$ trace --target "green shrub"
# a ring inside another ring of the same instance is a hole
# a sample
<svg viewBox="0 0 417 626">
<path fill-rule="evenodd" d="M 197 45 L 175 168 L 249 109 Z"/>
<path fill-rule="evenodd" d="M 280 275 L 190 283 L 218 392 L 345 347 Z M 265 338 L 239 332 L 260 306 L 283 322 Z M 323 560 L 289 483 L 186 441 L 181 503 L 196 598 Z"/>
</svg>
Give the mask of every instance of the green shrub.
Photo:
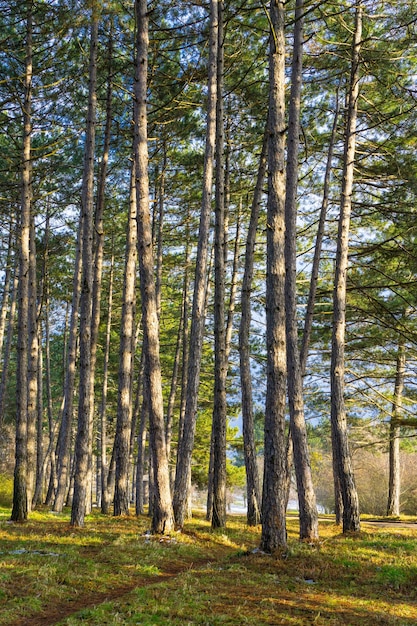
<svg viewBox="0 0 417 626">
<path fill-rule="evenodd" d="M 0 474 L 0 507 L 9 507 L 12 505 L 13 493 L 13 479 L 11 476 Z"/>
</svg>

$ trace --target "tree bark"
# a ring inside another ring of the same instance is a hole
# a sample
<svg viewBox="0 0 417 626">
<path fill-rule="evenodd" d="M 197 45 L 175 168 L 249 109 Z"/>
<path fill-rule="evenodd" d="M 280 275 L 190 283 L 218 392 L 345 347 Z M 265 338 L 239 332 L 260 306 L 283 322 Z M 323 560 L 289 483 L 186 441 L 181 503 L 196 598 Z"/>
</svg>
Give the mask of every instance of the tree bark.
<svg viewBox="0 0 417 626">
<path fill-rule="evenodd" d="M 37 428 L 38 412 L 37 405 L 38 401 L 39 357 L 39 339 L 38 318 L 36 253 L 35 234 L 34 216 L 31 214 L 30 239 L 29 293 L 29 339 L 28 362 L 28 403 L 27 436 L 28 440 L 27 447 L 27 485 L 28 513 L 32 508 L 32 501 L 36 482 L 37 434 Z"/>
<path fill-rule="evenodd" d="M 70 459 L 71 437 L 73 426 L 74 402 L 74 393 L 76 378 L 76 365 L 78 345 L 78 330 L 79 308 L 81 289 L 82 245 L 82 214 L 78 229 L 76 253 L 74 272 L 71 311 L 69 326 L 69 332 L 65 371 L 64 394 L 61 420 L 56 449 L 57 471 L 57 485 L 53 503 L 53 511 L 62 513 L 70 480 Z"/>
<path fill-rule="evenodd" d="M 103 514 L 108 514 L 110 507 L 110 496 L 108 486 L 108 471 L 109 471 L 107 459 L 107 395 L 108 389 L 109 367 L 110 344 L 113 301 L 113 285 L 114 263 L 114 247 L 112 242 L 112 251 L 109 274 L 108 300 L 107 311 L 106 336 L 105 341 L 104 357 L 103 378 L 101 399 L 99 411 L 100 435 L 100 467 L 101 489 L 101 510 Z"/>
<path fill-rule="evenodd" d="M 226 239 L 225 235 L 224 142 L 224 118 L 223 85 L 224 59 L 223 1 L 218 2 L 218 35 L 217 80 L 216 131 L 216 147 L 215 151 L 216 171 L 215 216 L 215 240 L 214 244 L 215 266 L 214 305 L 214 382 L 212 431 L 213 445 L 213 506 L 211 518 L 212 529 L 226 527 L 226 435 L 227 415 L 226 392 L 227 365 L 226 352 L 225 303 L 225 277 Z"/>
<path fill-rule="evenodd" d="M 217 65 L 218 35 L 218 0 L 210 0 L 210 24 L 209 61 L 206 136 L 203 183 L 203 193 L 200 220 L 198 245 L 196 263 L 188 361 L 186 404 L 182 435 L 179 442 L 177 461 L 177 466 L 173 500 L 175 520 L 178 526 L 182 527 L 186 516 L 188 487 L 191 473 L 191 461 L 194 441 L 197 412 L 202 349 L 205 320 L 207 273 L 213 172 L 216 133 Z"/>
<path fill-rule="evenodd" d="M 161 372 L 159 350 L 159 328 L 152 242 L 152 234 L 149 205 L 148 155 L 147 140 L 147 112 L 146 108 L 147 92 L 148 32 L 147 0 L 136 0 L 137 33 L 136 38 L 137 49 L 135 82 L 134 135 L 135 182 L 137 198 L 138 224 L 138 242 L 142 304 L 142 316 L 144 339 L 143 345 L 144 355 L 145 389 L 149 390 L 149 412 L 150 436 L 155 484 L 152 523 L 152 531 L 160 534 L 173 528 L 173 516 L 165 438 Z"/>
<path fill-rule="evenodd" d="M 267 145 L 268 137 L 266 129 L 264 134 L 255 189 L 252 202 L 250 220 L 247 235 L 245 257 L 245 265 L 241 291 L 241 317 L 239 329 L 239 353 L 242 407 L 242 423 L 246 477 L 247 503 L 247 522 L 249 526 L 255 526 L 261 522 L 261 496 L 259 474 L 256 458 L 251 368 L 249 343 L 251 320 L 251 299 L 254 268 L 254 257 L 256 236 L 263 193 L 263 186 L 266 173 L 267 159 Z"/>
<path fill-rule="evenodd" d="M 16 402 L 16 428 L 13 502 L 11 520 L 17 522 L 22 522 L 27 519 L 28 511 L 27 476 L 27 431 L 28 409 L 28 359 L 29 309 L 30 235 L 32 194 L 32 172 L 31 149 L 32 125 L 32 95 L 33 55 L 32 46 L 33 26 L 32 3 L 28 2 L 26 25 L 24 92 L 22 108 L 23 116 L 23 146 L 21 180 L 22 190 L 19 235 L 19 269 L 18 314 L 17 362 L 16 381 L 17 385 Z"/>
<path fill-rule="evenodd" d="M 346 308 L 346 292 L 349 238 L 354 168 L 357 114 L 359 90 L 359 58 L 362 28 L 362 7 L 359 1 L 356 8 L 354 37 L 352 51 L 351 77 L 348 101 L 341 200 L 338 234 L 333 299 L 333 322 L 331 368 L 331 421 L 334 464 L 338 474 L 343 504 L 343 532 L 360 531 L 359 503 L 355 483 L 348 439 L 346 410 L 344 395 L 345 383 L 344 378 L 345 372 L 344 354 L 345 350 Z"/>
<path fill-rule="evenodd" d="M 293 456 L 297 487 L 300 525 L 299 534 L 301 540 L 314 541 L 318 539 L 318 518 L 315 493 L 312 479 L 306 427 L 304 414 L 303 383 L 298 342 L 297 293 L 297 208 L 298 164 L 302 75 L 304 0 L 296 0 L 294 37 L 288 124 L 285 214 L 285 261 L 286 265 L 285 278 L 286 339 L 287 345 L 287 379 L 291 437 L 293 445 Z"/>
<path fill-rule="evenodd" d="M 114 515 L 129 515 L 129 507 L 128 478 L 129 471 L 132 412 L 132 380 L 135 339 L 136 282 L 137 248 L 137 220 L 136 191 L 133 184 L 134 180 L 134 174 L 132 171 L 132 178 L 130 208 L 128 219 L 126 253 L 124 278 L 121 325 L 120 334 L 119 370 L 117 416 L 115 442 L 115 456 L 116 466 L 114 504 Z"/>
<path fill-rule="evenodd" d="M 71 525 L 81 527 L 84 523 L 88 495 L 88 477 L 91 460 L 92 432 L 92 421 L 93 413 L 92 400 L 93 396 L 92 387 L 93 382 L 91 344 L 93 276 L 93 240 L 94 236 L 93 221 L 94 208 L 93 199 L 96 108 L 97 56 L 98 34 L 98 16 L 93 5 L 90 42 L 89 81 L 89 91 L 88 112 L 83 180 L 82 203 L 82 220 L 83 226 L 82 237 L 83 243 L 82 250 L 82 273 L 80 307 L 80 364 L 79 369 L 80 375 L 78 413 L 78 421 L 75 451 L 74 491 L 71 514 Z"/>
<path fill-rule="evenodd" d="M 401 419 L 402 407 L 402 397 L 404 386 L 406 360 L 404 340 L 402 338 L 399 344 L 396 365 L 396 373 L 392 411 L 392 418 L 390 422 L 389 441 L 389 489 L 387 509 L 387 515 L 392 516 L 400 516 L 401 477 L 400 454 L 400 427 L 396 421 Z"/>
<path fill-rule="evenodd" d="M 269 94 L 268 137 L 268 177 L 266 315 L 267 367 L 267 382 L 265 416 L 264 473 L 261 548 L 266 552 L 273 553 L 286 547 L 286 473 L 285 411 L 286 403 L 286 348 L 285 325 L 285 271 L 284 254 L 285 232 L 285 58 L 284 4 L 281 0 L 271 0 L 270 11 Z"/>
</svg>

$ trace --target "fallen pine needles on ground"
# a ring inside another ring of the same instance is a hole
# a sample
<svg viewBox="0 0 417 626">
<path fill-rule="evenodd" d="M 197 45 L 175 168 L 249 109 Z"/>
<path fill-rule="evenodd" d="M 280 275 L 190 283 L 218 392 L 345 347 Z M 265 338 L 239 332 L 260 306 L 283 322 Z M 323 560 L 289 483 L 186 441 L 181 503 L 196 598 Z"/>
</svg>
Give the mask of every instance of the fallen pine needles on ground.
<svg viewBox="0 0 417 626">
<path fill-rule="evenodd" d="M 74 529 L 69 524 L 69 512 L 59 515 L 40 511 L 32 513 L 29 521 L 22 525 L 9 523 L 10 512 L 0 508 L 0 625 L 15 626 L 135 625 L 254 625 L 376 625 L 416 626 L 417 619 L 417 524 L 364 524 L 360 535 L 344 536 L 330 518 L 320 521 L 320 542 L 314 546 L 298 542 L 298 519 L 292 516 L 288 521 L 289 543 L 285 554 L 275 557 L 259 552 L 260 528 L 247 528 L 244 517 L 230 516 L 226 530 L 213 532 L 201 514 L 188 522 L 183 532 L 161 537 L 148 534 L 149 521 L 147 517 L 106 517 L 96 512 L 88 517 L 84 529 Z"/>
</svg>

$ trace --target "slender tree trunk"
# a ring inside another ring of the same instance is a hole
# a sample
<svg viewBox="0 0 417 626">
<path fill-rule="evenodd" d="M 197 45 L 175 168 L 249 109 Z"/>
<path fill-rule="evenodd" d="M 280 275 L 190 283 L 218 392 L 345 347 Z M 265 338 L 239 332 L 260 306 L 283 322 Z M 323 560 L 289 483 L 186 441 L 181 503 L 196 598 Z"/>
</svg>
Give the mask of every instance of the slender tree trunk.
<svg viewBox="0 0 417 626">
<path fill-rule="evenodd" d="M 333 451 L 343 502 L 343 532 L 360 531 L 359 503 L 355 484 L 352 464 L 348 441 L 347 423 L 344 393 L 345 383 L 344 378 L 345 372 L 344 354 L 345 350 L 346 306 L 346 290 L 348 259 L 349 236 L 354 168 L 357 112 L 359 91 L 359 58 L 362 28 L 362 6 L 359 1 L 356 6 L 355 28 L 352 52 L 352 64 L 347 116 L 341 201 L 337 246 L 333 301 L 333 320 L 331 374 L 331 420 Z"/>
<path fill-rule="evenodd" d="M 303 385 L 298 339 L 297 298 L 297 208 L 298 164 L 302 75 L 304 0 L 296 1 L 290 101 L 289 106 L 285 214 L 285 260 L 286 264 L 285 283 L 286 332 L 287 342 L 287 378 L 290 419 L 290 428 L 293 445 L 294 464 L 296 477 L 299 507 L 300 540 L 318 540 L 318 518 L 315 493 L 312 479 L 306 427 L 304 414 Z"/>
<path fill-rule="evenodd" d="M 270 9 L 270 22 L 271 28 L 269 62 L 268 166 L 267 246 L 266 313 L 267 355 L 267 383 L 265 417 L 264 472 L 261 547 L 266 552 L 273 553 L 286 547 L 286 455 L 285 432 L 286 380 L 285 300 L 285 274 L 284 251 L 285 226 L 285 63 L 284 4 L 281 0 L 271 0 Z"/>
<path fill-rule="evenodd" d="M 27 482 L 27 431 L 28 409 L 28 360 L 29 308 L 30 234 L 32 191 L 32 173 L 31 150 L 32 122 L 31 116 L 32 100 L 32 42 L 33 26 L 32 5 L 30 1 L 27 5 L 26 32 L 26 48 L 23 109 L 23 146 L 21 179 L 22 191 L 19 231 L 19 278 L 18 311 L 17 366 L 16 380 L 17 384 L 16 405 L 16 437 L 14 479 L 13 502 L 11 521 L 21 522 L 27 519 L 28 511 Z"/>
<path fill-rule="evenodd" d="M 225 224 L 224 171 L 224 107 L 223 98 L 224 44 L 223 17 L 224 8 L 222 0 L 218 4 L 218 36 L 217 81 L 216 138 L 216 183 L 215 206 L 215 265 L 214 308 L 214 371 L 213 424 L 212 432 L 213 438 L 213 509 L 211 518 L 212 528 L 220 528 L 226 526 L 226 431 L 227 415 L 226 392 L 227 363 L 226 356 L 225 301 Z"/>
<path fill-rule="evenodd" d="M 107 317 L 104 359 L 102 393 L 99 411 L 100 433 L 100 458 L 101 498 L 101 510 L 103 514 L 108 514 L 110 507 L 110 497 L 108 489 L 107 437 L 107 395 L 108 389 L 109 367 L 110 344 L 113 300 L 113 285 L 114 263 L 114 247 L 112 242 L 112 252 L 110 264 L 109 279 Z"/>
<path fill-rule="evenodd" d="M 13 254 L 12 250 L 13 242 L 13 218 L 10 218 L 10 224 L 7 253 L 6 264 L 4 276 L 4 285 L 2 294 L 2 298 L 0 314 L 0 355 L 2 354 L 3 350 L 5 332 L 6 326 L 7 314 L 9 310 L 10 304 L 9 305 L 12 271 L 12 258 Z M 2 416 L 0 413 L 0 425 L 2 420 Z"/>
<path fill-rule="evenodd" d="M 83 526 L 87 503 L 88 491 L 88 475 L 91 457 L 93 408 L 92 403 L 92 366 L 91 343 L 93 276 L 93 199 L 96 99 L 97 46 L 98 42 L 98 18 L 95 5 L 93 8 L 91 28 L 89 74 L 89 95 L 82 198 L 82 221 L 83 225 L 82 238 L 83 242 L 81 294 L 80 305 L 80 378 L 79 389 L 78 422 L 75 450 L 74 490 L 71 515 L 71 526 Z"/>
<path fill-rule="evenodd" d="M 57 486 L 52 509 L 56 512 L 61 512 L 64 506 L 70 479 L 70 453 L 74 406 L 74 394 L 76 374 L 76 365 L 78 345 L 78 324 L 81 287 L 82 245 L 82 215 L 81 217 L 78 232 L 74 273 L 73 286 L 67 355 L 66 360 L 63 407 L 61 421 L 56 449 L 57 469 Z"/>
<path fill-rule="evenodd" d="M 159 329 L 152 243 L 152 234 L 149 205 L 148 155 L 147 140 L 147 113 L 146 109 L 147 93 L 148 27 L 147 4 L 146 0 L 136 0 L 137 34 L 137 51 L 135 85 L 134 143 L 135 181 L 137 197 L 138 225 L 138 238 L 144 343 L 145 388 L 149 390 L 149 408 L 150 440 L 154 470 L 155 493 L 152 523 L 152 531 L 159 534 L 169 530 L 173 527 L 173 516 L 165 438 L 161 372 L 159 352 Z"/>
<path fill-rule="evenodd" d="M 120 337 L 118 399 L 115 444 L 116 469 L 115 480 L 114 515 L 129 515 L 129 507 L 128 478 L 129 470 L 132 411 L 132 383 L 133 357 L 135 341 L 135 328 L 136 292 L 137 238 L 137 222 L 136 191 L 133 184 L 134 176 L 132 171 L 130 207 L 128 222 L 122 310 Z"/>
<path fill-rule="evenodd" d="M 396 373 L 392 411 L 392 416 L 390 421 L 389 442 L 389 489 L 387 511 L 387 515 L 392 516 L 400 516 L 401 477 L 400 456 L 400 426 L 395 422 L 401 418 L 402 406 L 402 397 L 404 386 L 406 360 L 404 340 L 405 339 L 401 338 L 398 349 L 396 368 Z"/>
<path fill-rule="evenodd" d="M 178 430 L 177 463 L 179 462 L 178 453 L 178 447 L 183 435 L 187 392 L 188 365 L 189 353 L 189 279 L 190 257 L 190 250 L 191 246 L 190 242 L 189 221 L 187 221 L 186 247 L 185 250 L 185 265 L 183 285 L 183 306 L 182 315 L 183 319 L 182 346 L 182 362 L 181 385 L 181 391 L 179 417 Z"/>
<path fill-rule="evenodd" d="M 137 445 L 138 447 L 137 452 L 136 475 L 136 494 L 135 511 L 136 515 L 142 515 L 144 512 L 144 484 L 145 462 L 145 457 L 146 439 L 147 433 L 146 428 L 148 417 L 148 412 L 147 401 L 144 395 L 143 397 L 140 416 L 139 429 L 137 440 Z"/>
<path fill-rule="evenodd" d="M 211 209 L 213 167 L 216 130 L 216 109 L 217 87 L 216 82 L 218 38 L 218 0 L 210 0 L 210 40 L 208 88 L 208 102 L 202 202 L 194 285 L 193 307 L 190 334 L 190 344 L 188 364 L 186 405 L 182 436 L 179 442 L 177 466 L 173 500 L 175 520 L 178 526 L 182 527 L 186 516 L 188 487 L 191 470 L 191 460 L 194 443 L 203 338 L 205 321 L 207 273 Z"/>
<path fill-rule="evenodd" d="M 256 454 L 252 386 L 252 379 L 250 359 L 250 347 L 249 343 L 251 320 L 251 299 L 254 268 L 254 257 L 256 236 L 263 193 L 263 186 L 266 173 L 267 157 L 267 131 L 265 131 L 262 146 L 255 189 L 252 202 L 250 220 L 247 234 L 244 272 L 241 291 L 241 317 L 239 329 L 239 354 L 242 407 L 242 422 L 246 476 L 247 502 L 247 521 L 249 526 L 255 526 L 261 522 L 261 494 L 258 468 L 256 460 Z"/>
<path fill-rule="evenodd" d="M 178 328 L 173 368 L 172 372 L 170 390 L 167 407 L 166 418 L 166 434 L 167 454 L 169 463 L 171 464 L 171 447 L 173 428 L 173 424 L 175 401 L 177 392 L 179 371 L 181 359 L 183 336 L 184 316 L 184 301 L 185 293 L 183 290 L 183 300 L 181 304 L 180 322 Z"/>
<path fill-rule="evenodd" d="M 31 215 L 30 240 L 29 292 L 29 340 L 28 363 L 28 410 L 27 433 L 28 442 L 27 445 L 27 485 L 28 513 L 31 509 L 36 480 L 36 464 L 37 452 L 36 448 L 37 436 L 37 424 L 38 414 L 37 410 L 38 392 L 39 346 L 38 310 L 37 294 L 35 229 L 33 215 Z"/>
<path fill-rule="evenodd" d="M 305 375 L 308 353 L 309 349 L 312 326 L 317 289 L 321 256 L 322 245 L 325 232 L 325 226 L 328 206 L 329 202 L 330 180 L 331 175 L 333 154 L 336 138 L 338 120 L 340 107 L 339 104 L 339 93 L 337 89 L 335 100 L 335 106 L 334 117 L 327 158 L 323 187 L 323 194 L 315 245 L 311 274 L 308 298 L 303 330 L 302 341 L 300 352 L 300 363 L 303 376 Z"/>
<path fill-rule="evenodd" d="M 15 327 L 15 322 L 19 285 L 19 272 L 18 268 L 15 268 L 15 274 L 13 280 L 11 299 L 8 324 L 3 356 L 3 364 L 0 383 L 0 428 L 4 419 L 5 406 L 7 387 L 7 383 L 9 370 L 11 349 Z"/>
<path fill-rule="evenodd" d="M 41 338 L 42 334 L 41 325 L 40 325 L 39 332 L 38 343 L 39 347 L 38 362 L 38 367 L 37 376 L 38 374 L 37 389 L 38 394 L 37 403 L 37 417 L 36 426 L 37 430 L 36 443 L 36 477 L 33 496 L 32 499 L 32 507 L 34 507 L 41 502 L 41 498 L 44 480 L 44 470 L 45 466 L 44 462 L 43 421 L 43 412 L 44 408 L 43 403 L 43 356 L 41 347 Z"/>
</svg>

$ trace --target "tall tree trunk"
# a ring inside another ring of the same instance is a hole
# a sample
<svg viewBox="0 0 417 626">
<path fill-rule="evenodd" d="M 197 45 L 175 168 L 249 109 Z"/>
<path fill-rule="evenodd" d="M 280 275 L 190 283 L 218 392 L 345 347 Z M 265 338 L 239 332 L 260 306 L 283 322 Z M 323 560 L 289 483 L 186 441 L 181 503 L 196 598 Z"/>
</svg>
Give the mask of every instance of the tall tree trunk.
<svg viewBox="0 0 417 626">
<path fill-rule="evenodd" d="M 204 162 L 203 191 L 195 274 L 188 363 L 186 404 L 182 436 L 179 442 L 177 466 L 173 500 L 175 520 L 179 527 L 183 526 L 187 510 L 187 498 L 191 469 L 191 462 L 194 440 L 198 401 L 198 394 L 205 319 L 207 274 L 211 209 L 212 187 L 215 141 L 216 136 L 217 62 L 218 38 L 218 0 L 210 0 L 210 23 L 208 93 L 205 157 Z"/>
<path fill-rule="evenodd" d="M 29 293 L 29 338 L 28 361 L 28 400 L 27 441 L 27 485 L 28 513 L 31 509 L 36 480 L 36 463 L 37 453 L 36 449 L 37 435 L 36 437 L 38 413 L 37 411 L 38 393 L 39 343 L 38 314 L 36 267 L 36 256 L 35 233 L 34 217 L 31 214 L 30 241 Z"/>
<path fill-rule="evenodd" d="M 32 507 L 34 507 L 41 502 L 41 496 L 43 488 L 44 478 L 44 470 L 45 466 L 44 459 L 44 446 L 43 437 L 44 433 L 43 428 L 43 412 L 44 408 L 43 403 L 43 356 L 41 347 L 42 343 L 41 338 L 42 334 L 41 323 L 39 329 L 38 346 L 39 344 L 38 367 L 37 376 L 38 374 L 37 389 L 38 394 L 37 403 L 37 417 L 36 426 L 37 430 L 36 443 L 36 478 L 34 487 L 34 491 L 32 499 Z"/>
<path fill-rule="evenodd" d="M 116 466 L 114 504 L 114 515 L 129 515 L 129 507 L 128 478 L 129 472 L 130 450 L 132 411 L 132 384 L 133 360 L 135 341 L 136 279 L 137 249 L 137 220 L 136 191 L 133 184 L 134 180 L 134 173 L 132 172 L 130 207 L 128 219 L 126 252 L 120 337 L 118 397 L 115 443 L 115 456 Z"/>
<path fill-rule="evenodd" d="M 137 36 L 136 40 L 137 48 L 135 85 L 134 130 L 134 146 L 135 180 L 137 199 L 138 223 L 138 239 L 144 344 L 144 360 L 146 387 L 149 392 L 149 408 L 150 440 L 154 470 L 155 495 L 152 522 L 152 531 L 159 534 L 172 529 L 173 525 L 173 516 L 165 438 L 161 372 L 159 350 L 159 329 L 152 242 L 152 234 L 149 205 L 148 155 L 147 138 L 147 112 L 146 107 L 147 95 L 148 25 L 147 4 L 146 0 L 136 0 Z"/>
<path fill-rule="evenodd" d="M 400 427 L 396 421 L 401 418 L 402 408 L 402 397 L 404 386 L 406 360 L 404 340 L 405 339 L 401 338 L 398 348 L 396 367 L 396 373 L 392 411 L 392 416 L 390 421 L 389 440 L 389 489 L 387 511 L 387 515 L 392 516 L 400 516 L 401 477 L 400 456 Z"/>
<path fill-rule="evenodd" d="M 10 221 L 6 265 L 4 275 L 4 285 L 2 294 L 2 298 L 0 314 L 0 355 L 2 354 L 3 350 L 7 316 L 10 305 L 9 303 L 10 297 L 11 282 L 12 274 L 13 238 L 13 234 L 14 230 L 13 225 L 13 219 L 11 216 Z M 0 425 L 2 420 L 2 416 L 0 413 Z"/>
<path fill-rule="evenodd" d="M 224 54 L 224 43 L 223 16 L 224 8 L 222 0 L 218 4 L 218 45 L 217 68 L 216 146 L 215 154 L 216 164 L 215 223 L 215 240 L 214 244 L 215 264 L 214 309 L 214 383 L 212 432 L 213 438 L 213 507 L 211 519 L 212 528 L 220 528 L 226 526 L 226 433 L 227 415 L 226 392 L 227 363 L 226 356 L 225 301 L 225 227 L 224 150 L 224 113 L 223 90 Z"/>
<path fill-rule="evenodd" d="M 354 168 L 357 114 L 359 90 L 359 61 L 362 27 L 362 5 L 358 1 L 356 8 L 354 37 L 352 51 L 351 79 L 349 92 L 345 142 L 343 176 L 336 259 L 333 300 L 333 323 L 331 369 L 331 421 L 334 464 L 338 475 L 343 503 L 343 532 L 360 531 L 359 503 L 355 483 L 348 439 L 346 411 L 344 395 L 345 383 L 345 363 L 346 295 L 349 237 Z"/>
<path fill-rule="evenodd" d="M 16 307 L 17 305 L 19 285 L 19 272 L 18 268 L 15 268 L 14 273 L 10 306 L 6 338 L 3 356 L 3 364 L 0 383 L 0 428 L 3 423 L 7 389 L 7 384 L 10 362 L 10 357 L 15 326 Z"/>
<path fill-rule="evenodd" d="M 19 278 L 18 311 L 17 366 L 16 381 L 17 385 L 16 404 L 16 434 L 13 503 L 11 521 L 21 522 L 27 519 L 28 509 L 27 484 L 27 443 L 28 395 L 28 357 L 29 310 L 30 232 L 32 195 L 31 179 L 32 175 L 31 147 L 32 125 L 32 44 L 33 26 L 32 3 L 28 1 L 27 6 L 26 28 L 24 92 L 22 109 L 23 115 L 23 147 L 21 180 L 22 190 L 19 232 Z"/>
<path fill-rule="evenodd" d="M 325 226 L 328 206 L 329 202 L 330 180 L 331 175 L 333 154 L 336 138 L 338 120 L 340 107 L 339 102 L 339 90 L 337 90 L 335 98 L 335 106 L 333 123 L 328 152 L 323 185 L 323 194 L 316 237 L 314 253 L 311 272 L 309 291 L 300 352 L 300 360 L 302 375 L 305 375 L 308 353 L 309 349 L 312 326 L 317 289 L 321 256 L 322 245 L 325 232 Z"/>
<path fill-rule="evenodd" d="M 267 130 L 265 130 L 259 162 L 256 184 L 252 201 L 250 218 L 246 240 L 245 265 L 241 291 L 241 317 L 239 329 L 239 353 L 242 411 L 242 422 L 246 476 L 247 506 L 247 522 L 251 527 L 259 524 L 261 520 L 261 494 L 258 468 L 256 458 L 251 366 L 250 359 L 250 347 L 249 343 L 251 320 L 251 299 L 254 268 L 254 260 L 255 244 L 267 164 Z"/>
<path fill-rule="evenodd" d="M 93 199 L 95 135 L 96 113 L 96 88 L 98 29 L 98 17 L 93 3 L 90 42 L 89 81 L 89 91 L 88 112 L 84 161 L 81 219 L 83 225 L 82 238 L 83 242 L 82 251 L 82 272 L 80 310 L 80 371 L 78 417 L 78 423 L 75 450 L 74 490 L 71 514 L 71 526 L 83 526 L 88 495 L 88 474 L 91 457 L 93 408 L 92 403 L 92 366 L 91 343 L 93 276 Z"/>
<path fill-rule="evenodd" d="M 72 294 L 71 312 L 69 326 L 68 348 L 66 357 L 64 391 L 64 395 L 61 420 L 56 449 L 57 471 L 57 486 L 54 498 L 53 507 L 54 512 L 61 512 L 65 502 L 70 479 L 70 453 L 74 406 L 74 394 L 76 374 L 76 365 L 78 345 L 78 324 L 81 287 L 82 247 L 82 219 L 80 219 L 78 230 Z"/>
<path fill-rule="evenodd" d="M 144 512 L 144 484 L 145 462 L 145 457 L 146 439 L 147 433 L 146 428 L 149 414 L 147 400 L 144 394 L 143 395 L 141 410 L 140 414 L 139 431 L 137 437 L 137 452 L 136 475 L 136 494 L 135 511 L 136 515 L 142 515 Z"/>
<path fill-rule="evenodd" d="M 302 74 L 304 0 L 296 0 L 290 100 L 289 104 L 285 215 L 285 260 L 286 264 L 285 281 L 285 298 L 287 353 L 287 377 L 290 423 L 299 506 L 300 532 L 300 540 L 318 540 L 318 518 L 315 493 L 312 478 L 304 412 L 303 385 L 298 339 L 297 298 L 297 207 L 298 165 Z"/>
<path fill-rule="evenodd" d="M 267 217 L 267 268 L 266 291 L 267 379 L 265 418 L 264 473 L 261 547 L 265 552 L 273 553 L 286 546 L 286 454 L 285 431 L 286 383 L 285 293 L 285 274 L 284 251 L 285 227 L 285 64 L 284 3 L 280 0 L 271 0 L 270 9 L 270 25 L 269 84 L 268 145 L 268 194 Z"/>
<path fill-rule="evenodd" d="M 101 510 L 103 514 L 108 514 L 110 507 L 110 496 L 108 488 L 108 474 L 107 451 L 107 395 L 108 389 L 109 367 L 110 344 L 113 300 L 113 285 L 114 263 L 114 247 L 112 242 L 112 251 L 109 274 L 108 300 L 107 311 L 107 318 L 104 356 L 103 379 L 101 401 L 99 411 L 100 435 L 100 467 L 101 489 Z"/>
</svg>

